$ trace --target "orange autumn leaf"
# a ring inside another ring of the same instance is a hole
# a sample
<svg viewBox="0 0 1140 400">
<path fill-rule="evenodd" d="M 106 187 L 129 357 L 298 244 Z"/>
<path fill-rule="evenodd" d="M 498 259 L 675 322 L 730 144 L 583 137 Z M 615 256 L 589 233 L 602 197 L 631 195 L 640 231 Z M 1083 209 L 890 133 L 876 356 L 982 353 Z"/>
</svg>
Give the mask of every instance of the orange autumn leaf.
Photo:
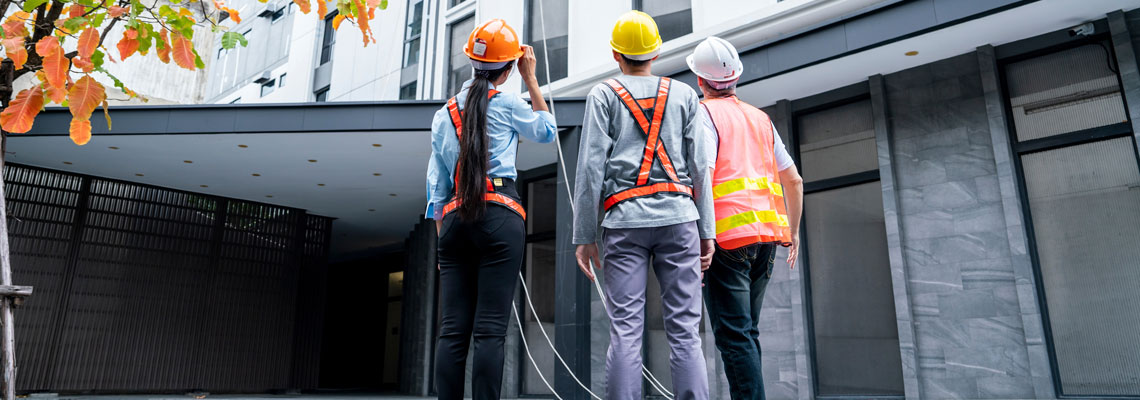
<svg viewBox="0 0 1140 400">
<path fill-rule="evenodd" d="M 72 4 L 69 9 L 69 18 L 74 18 L 83 16 L 85 12 L 85 7 L 80 4 Z"/>
<path fill-rule="evenodd" d="M 123 38 L 116 44 L 120 54 L 120 60 L 125 60 L 136 52 L 140 45 L 139 41 L 137 39 L 137 32 L 133 30 L 127 30 L 124 34 Z"/>
<path fill-rule="evenodd" d="M 84 73 L 89 73 L 93 71 L 95 67 L 94 63 L 89 58 L 85 58 L 80 56 L 75 56 L 72 60 L 73 65 L 81 69 Z"/>
<path fill-rule="evenodd" d="M 108 128 L 108 131 L 112 130 L 112 121 L 109 112 L 109 107 L 108 103 L 105 99 L 102 103 L 102 107 L 107 124 Z"/>
<path fill-rule="evenodd" d="M 222 7 L 221 9 L 229 14 L 229 17 L 234 20 L 235 23 L 241 23 L 241 19 L 238 11 L 231 8 L 226 7 Z"/>
<path fill-rule="evenodd" d="M 66 89 L 60 88 L 58 89 L 48 85 L 45 73 L 41 70 L 36 72 L 36 76 L 43 85 L 45 97 L 54 103 L 59 104 L 66 100 L 67 93 Z"/>
<path fill-rule="evenodd" d="M 25 23 L 26 21 L 30 20 L 31 16 L 29 13 L 22 11 L 18 11 L 8 18 L 7 18 L 2 27 L 6 37 L 25 36 L 29 36 L 30 34 Z"/>
<path fill-rule="evenodd" d="M 160 33 L 161 42 L 158 46 L 157 53 L 158 58 L 164 63 L 168 64 L 170 61 L 170 56 L 172 44 L 169 40 L 168 36 L 168 32 L 166 29 L 162 29 Z"/>
<path fill-rule="evenodd" d="M 293 0 L 293 1 L 305 15 L 312 11 L 311 10 L 311 5 L 309 1 L 307 0 Z"/>
<path fill-rule="evenodd" d="M 113 18 L 117 18 L 122 16 L 126 14 L 129 8 L 118 6 L 110 6 L 108 9 L 108 15 Z"/>
<path fill-rule="evenodd" d="M 338 30 L 341 24 L 346 18 L 346 16 L 342 14 L 338 14 L 333 20 L 332 25 L 334 29 L 334 30 Z"/>
<path fill-rule="evenodd" d="M 68 92 L 69 102 L 69 109 L 74 118 L 89 119 L 93 112 L 106 98 L 105 88 L 88 74 L 81 78 L 72 86 Z"/>
<path fill-rule="evenodd" d="M 365 47 L 369 44 L 369 40 L 371 28 L 370 29 L 368 17 L 364 11 L 365 7 L 364 2 L 360 0 L 354 0 L 354 3 L 359 11 L 356 19 L 355 20 L 363 36 L 363 42 Z"/>
<path fill-rule="evenodd" d="M 42 90 L 38 85 L 28 89 L 22 90 L 9 104 L 0 114 L 0 127 L 11 133 L 27 133 L 31 128 L 35 118 L 42 109 L 44 104 L 44 96 Z"/>
<path fill-rule="evenodd" d="M 35 48 L 37 53 L 42 57 L 42 69 L 45 73 L 46 83 L 50 86 L 59 89 L 63 89 L 66 84 L 69 65 L 65 58 L 61 47 L 57 38 L 53 36 L 49 36 L 42 39 L 37 43 Z"/>
<path fill-rule="evenodd" d="M 88 28 L 82 32 L 78 41 L 77 49 L 79 56 L 90 59 L 99 44 L 99 36 L 97 30 L 94 28 Z"/>
<path fill-rule="evenodd" d="M 320 20 L 324 20 L 325 17 L 328 12 L 327 3 L 323 0 L 315 0 L 318 5 L 318 10 L 317 15 Z"/>
<path fill-rule="evenodd" d="M 21 36 L 17 36 L 1 40 L 4 47 L 8 58 L 13 61 L 14 69 L 18 70 L 24 65 L 27 60 L 28 56 L 27 50 L 25 46 L 25 37 Z"/>
<path fill-rule="evenodd" d="M 89 119 L 85 119 L 73 118 L 71 121 L 69 134 L 74 143 L 81 146 L 87 144 L 91 138 L 91 123 Z"/>
<path fill-rule="evenodd" d="M 193 46 L 190 40 L 177 33 L 172 33 L 172 57 L 176 64 L 188 70 L 195 70 L 195 55 L 193 52 Z"/>
</svg>

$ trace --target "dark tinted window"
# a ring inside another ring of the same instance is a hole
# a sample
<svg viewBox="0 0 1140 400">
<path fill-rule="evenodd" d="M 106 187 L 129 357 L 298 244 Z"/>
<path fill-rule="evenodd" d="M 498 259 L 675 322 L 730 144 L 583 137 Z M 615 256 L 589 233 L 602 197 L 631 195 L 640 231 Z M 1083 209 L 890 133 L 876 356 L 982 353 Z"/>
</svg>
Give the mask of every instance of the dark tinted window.
<svg viewBox="0 0 1140 400">
<path fill-rule="evenodd" d="M 529 11 L 527 23 L 528 29 L 527 42 L 533 46 L 538 63 L 536 67 L 536 77 L 540 85 L 544 85 L 549 82 L 558 80 L 568 76 L 568 0 L 531 0 L 529 4 Z M 550 77 L 547 77 L 547 63 L 549 63 Z"/>
</svg>

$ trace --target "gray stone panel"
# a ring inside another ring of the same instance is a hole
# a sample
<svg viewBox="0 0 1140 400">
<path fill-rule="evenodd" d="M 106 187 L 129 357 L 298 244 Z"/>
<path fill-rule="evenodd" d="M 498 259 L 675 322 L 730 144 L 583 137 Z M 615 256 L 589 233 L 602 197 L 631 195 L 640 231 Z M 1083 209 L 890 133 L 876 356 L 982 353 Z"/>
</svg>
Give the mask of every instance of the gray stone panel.
<svg viewBox="0 0 1140 400">
<path fill-rule="evenodd" d="M 976 54 L 966 54 L 885 76 L 886 98 L 890 111 L 889 162 L 894 176 L 898 200 L 896 211 L 900 226 L 898 234 L 905 269 L 895 276 L 905 277 L 908 300 L 896 299 L 896 303 L 910 303 L 912 310 L 919 396 L 926 398 L 1037 398 L 1023 317 L 1024 308 L 1007 225 L 1007 210 L 995 156 L 987 101 Z"/>
</svg>

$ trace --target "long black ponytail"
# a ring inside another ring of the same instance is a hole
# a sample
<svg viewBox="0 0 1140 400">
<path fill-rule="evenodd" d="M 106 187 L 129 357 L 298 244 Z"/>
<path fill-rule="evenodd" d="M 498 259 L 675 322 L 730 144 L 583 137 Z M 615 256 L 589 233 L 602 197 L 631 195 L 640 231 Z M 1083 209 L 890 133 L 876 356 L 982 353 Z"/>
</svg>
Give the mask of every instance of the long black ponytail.
<svg viewBox="0 0 1140 400">
<path fill-rule="evenodd" d="M 492 81 L 500 78 L 502 74 L 508 73 L 513 66 L 513 61 L 498 70 L 474 70 L 474 79 L 469 88 L 463 110 L 462 121 L 463 130 L 460 141 L 459 163 L 461 170 L 456 172 L 459 178 L 459 183 L 456 189 L 460 204 L 457 210 L 461 219 L 465 221 L 475 221 L 483 217 L 486 207 L 484 197 L 486 193 L 487 166 L 489 161 L 488 138 L 486 130 L 487 110 L 489 102 L 488 92 Z"/>
</svg>

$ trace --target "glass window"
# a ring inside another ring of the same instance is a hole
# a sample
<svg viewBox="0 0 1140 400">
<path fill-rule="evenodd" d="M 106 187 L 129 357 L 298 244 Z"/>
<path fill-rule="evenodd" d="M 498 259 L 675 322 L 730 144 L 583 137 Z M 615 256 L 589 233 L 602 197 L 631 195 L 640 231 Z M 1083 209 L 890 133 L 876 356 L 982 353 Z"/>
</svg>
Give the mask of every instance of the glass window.
<svg viewBox="0 0 1140 400">
<path fill-rule="evenodd" d="M 1065 133 L 1120 123 L 1128 120 L 1115 68 L 1108 50 L 1112 47 L 1106 43 L 1086 45 L 1007 65 L 1006 73 L 1011 112 L 1017 133 L 1017 140 L 1022 141 L 1043 138 Z"/>
<path fill-rule="evenodd" d="M 472 77 L 472 69 L 469 58 L 465 54 L 463 50 L 468 37 L 475 27 L 474 16 L 470 16 L 451 25 L 450 29 L 449 46 L 450 51 L 449 66 L 446 97 L 453 96 L 460 91 L 460 86 L 468 79 Z"/>
<path fill-rule="evenodd" d="M 272 93 L 276 87 L 276 80 L 270 80 L 261 84 L 260 93 L 262 97 Z"/>
<path fill-rule="evenodd" d="M 802 173 L 805 181 L 814 181 L 878 169 L 878 162 L 870 100 L 862 100 L 821 111 L 805 114 L 796 118 L 800 155 L 802 163 Z"/>
<path fill-rule="evenodd" d="M 529 12 L 527 23 L 528 30 L 527 35 L 529 44 L 533 46 L 538 62 L 536 66 L 536 78 L 540 85 L 544 85 L 549 82 L 558 80 L 568 76 L 568 0 L 543 0 L 539 1 L 531 0 L 528 8 Z M 547 77 L 547 65 L 548 61 L 551 76 Z"/>
<path fill-rule="evenodd" d="M 1009 103 L 1029 219 L 1046 314 L 1054 365 L 1063 395 L 1121 397 L 1140 396 L 1140 314 L 1135 311 L 1140 308 L 1140 247 L 1135 245 L 1140 234 L 1140 170 L 1128 118 L 1121 95 L 1116 65 L 1107 50 L 1112 47 L 1107 40 L 1010 63 L 1004 67 Z M 1051 137 L 1049 148 L 1020 144 Z M 1107 129 L 1115 133 L 1093 137 L 1088 133 Z"/>
<path fill-rule="evenodd" d="M 408 67 L 417 64 L 419 60 L 420 48 L 420 38 L 422 26 L 422 13 L 423 2 L 420 0 L 409 5 L 405 35 L 404 54 L 404 58 L 403 67 Z"/>
<path fill-rule="evenodd" d="M 805 183 L 815 183 L 804 199 L 804 262 L 810 293 L 811 321 L 817 391 L 820 396 L 903 396 L 902 371 L 891 274 L 887 247 L 881 185 L 874 175 L 851 181 L 879 168 L 870 101 L 863 99 L 795 116 L 795 129 Z"/>
<path fill-rule="evenodd" d="M 692 32 L 692 8 L 691 0 L 634 0 L 634 9 L 640 10 L 652 16 L 657 24 L 663 42 L 683 36 Z"/>
<path fill-rule="evenodd" d="M 280 75 L 278 79 L 278 87 L 283 87 L 285 83 L 285 79 L 287 74 L 284 73 Z"/>
<path fill-rule="evenodd" d="M 400 88 L 399 97 L 400 100 L 412 100 L 416 99 L 416 95 L 418 83 L 414 81 Z"/>
<path fill-rule="evenodd" d="M 286 11 L 286 6 L 281 6 L 283 7 L 279 8 L 272 14 L 271 19 L 271 23 L 275 23 L 279 20 L 285 15 Z"/>
<path fill-rule="evenodd" d="M 325 88 L 319 90 L 314 93 L 315 95 L 315 102 L 326 102 L 327 100 L 327 96 L 329 91 L 329 87 L 325 87 Z"/>
<path fill-rule="evenodd" d="M 449 7 L 453 7 L 460 4 L 465 2 L 469 0 L 448 0 L 449 2 Z"/>
<path fill-rule="evenodd" d="M 550 371 L 555 371 L 556 359 L 539 328 L 540 324 L 553 341 L 555 337 L 554 317 L 556 299 L 549 294 L 555 293 L 555 268 L 556 246 L 555 236 L 556 222 L 556 208 L 550 206 L 556 202 L 557 190 L 557 181 L 555 176 L 526 183 L 527 206 L 528 216 L 526 223 L 528 236 L 525 270 L 526 282 L 534 303 L 533 313 L 528 304 L 521 308 L 525 313 L 523 329 L 533 357 L 541 370 L 551 380 Z M 528 360 L 522 367 L 523 394 L 532 395 L 550 395 L 551 393 Z"/>
<path fill-rule="evenodd" d="M 331 59 L 336 39 L 336 32 L 333 26 L 333 20 L 337 14 L 337 12 L 333 12 L 328 14 L 323 24 L 323 28 L 321 40 L 322 44 L 320 56 L 320 64 L 322 65 L 331 61 Z"/>
<path fill-rule="evenodd" d="M 819 395 L 903 395 L 903 389 L 893 292 L 889 263 L 880 182 L 872 182 L 808 194 L 804 197 L 806 252 L 812 298 L 811 303 L 818 390 Z"/>
</svg>

